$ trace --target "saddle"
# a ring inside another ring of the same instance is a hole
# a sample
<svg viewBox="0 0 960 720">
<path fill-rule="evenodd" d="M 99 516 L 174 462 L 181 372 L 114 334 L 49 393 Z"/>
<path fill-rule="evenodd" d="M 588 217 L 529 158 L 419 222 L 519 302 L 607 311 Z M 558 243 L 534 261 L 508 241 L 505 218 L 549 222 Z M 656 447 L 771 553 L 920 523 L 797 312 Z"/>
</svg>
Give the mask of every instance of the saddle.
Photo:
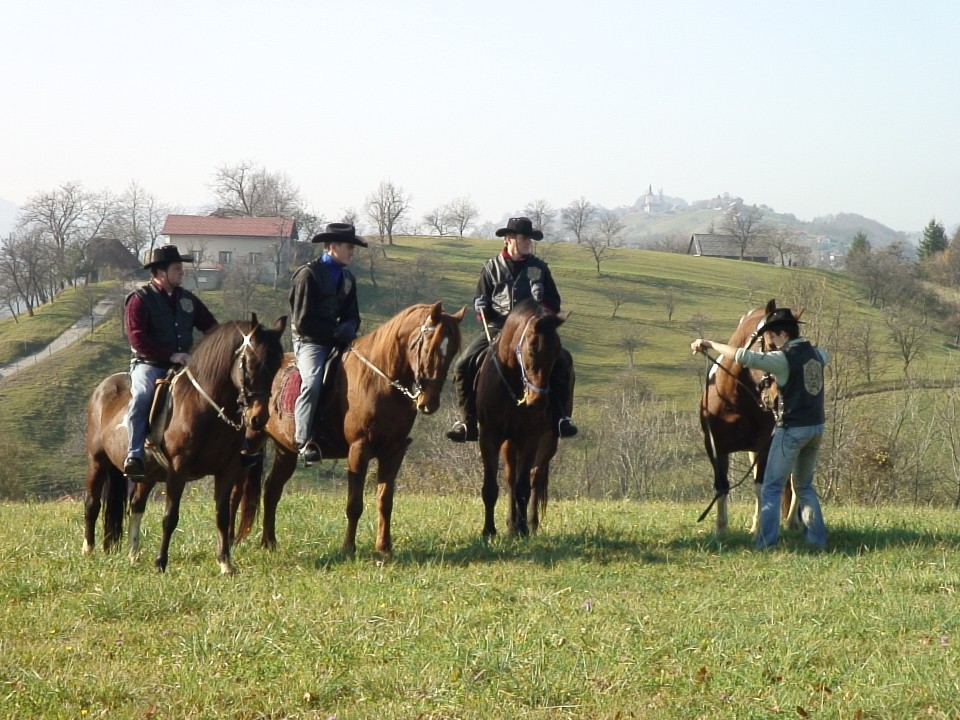
<svg viewBox="0 0 960 720">
<path fill-rule="evenodd" d="M 339 348 L 333 348 L 330 353 L 325 363 L 322 378 L 317 410 L 314 414 L 314 426 L 311 433 L 315 438 L 322 439 L 336 437 L 337 433 L 330 428 L 326 426 L 325 413 L 320 411 L 331 392 L 337 376 L 337 371 L 342 360 L 343 354 Z M 282 415 L 293 416 L 296 400 L 300 393 L 302 382 L 301 374 L 295 362 L 292 362 L 284 368 L 278 402 L 278 409 Z"/>
<path fill-rule="evenodd" d="M 170 391 L 173 380 L 179 370 L 171 367 L 165 376 L 156 381 L 154 393 L 148 418 L 147 444 L 156 448 L 162 447 L 162 438 L 172 406 L 172 395 Z"/>
</svg>

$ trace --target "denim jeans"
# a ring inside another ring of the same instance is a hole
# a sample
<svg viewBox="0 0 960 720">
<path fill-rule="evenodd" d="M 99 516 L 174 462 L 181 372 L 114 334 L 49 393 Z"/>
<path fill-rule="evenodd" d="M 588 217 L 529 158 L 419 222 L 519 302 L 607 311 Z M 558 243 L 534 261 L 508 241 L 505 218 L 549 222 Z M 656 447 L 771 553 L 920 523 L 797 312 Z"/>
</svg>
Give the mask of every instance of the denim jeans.
<svg viewBox="0 0 960 720">
<path fill-rule="evenodd" d="M 129 372 L 131 385 L 130 389 L 131 395 L 125 418 L 125 424 L 128 435 L 128 457 L 144 458 L 144 445 L 147 433 L 150 410 L 155 390 L 156 381 L 166 375 L 166 369 L 140 362 L 133 362 Z"/>
<path fill-rule="evenodd" d="M 311 437 L 315 414 L 322 385 L 322 377 L 324 366 L 330 350 L 329 346 L 303 342 L 294 337 L 293 346 L 297 366 L 301 375 L 301 389 L 295 403 L 294 413 L 295 425 L 295 438 L 298 448 L 302 448 Z"/>
<path fill-rule="evenodd" d="M 800 520 L 803 526 L 805 543 L 815 547 L 823 547 L 826 543 L 826 531 L 821 509 L 813 483 L 813 479 L 824 429 L 824 424 L 804 427 L 777 427 L 773 435 L 765 469 L 761 493 L 760 528 L 756 543 L 758 550 L 774 545 L 779 537 L 781 496 L 788 476 L 793 472 L 793 484 L 797 499 Z"/>
</svg>

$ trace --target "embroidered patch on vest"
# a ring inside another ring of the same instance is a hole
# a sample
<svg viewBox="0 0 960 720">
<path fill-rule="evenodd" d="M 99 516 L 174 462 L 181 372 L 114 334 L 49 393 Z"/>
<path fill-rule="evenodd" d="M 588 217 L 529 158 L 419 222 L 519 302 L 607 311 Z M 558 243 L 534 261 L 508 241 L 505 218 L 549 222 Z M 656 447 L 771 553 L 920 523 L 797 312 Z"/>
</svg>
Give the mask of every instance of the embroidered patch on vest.
<svg viewBox="0 0 960 720">
<path fill-rule="evenodd" d="M 344 280 L 343 288 L 345 296 L 349 294 L 353 286 L 352 281 L 350 277 L 345 275 Z"/>
<path fill-rule="evenodd" d="M 541 276 L 541 269 L 536 267 L 531 267 L 527 269 L 527 275 L 531 282 L 535 282 L 540 280 Z"/>
<path fill-rule="evenodd" d="M 191 299 L 183 296 L 180 300 L 180 305 L 183 311 L 187 313 L 192 313 L 194 309 L 193 303 Z"/>
<path fill-rule="evenodd" d="M 815 360 L 811 359 L 804 365 L 803 369 L 804 387 L 808 393 L 815 396 L 819 395 L 823 388 L 823 367 L 821 363 Z"/>
</svg>

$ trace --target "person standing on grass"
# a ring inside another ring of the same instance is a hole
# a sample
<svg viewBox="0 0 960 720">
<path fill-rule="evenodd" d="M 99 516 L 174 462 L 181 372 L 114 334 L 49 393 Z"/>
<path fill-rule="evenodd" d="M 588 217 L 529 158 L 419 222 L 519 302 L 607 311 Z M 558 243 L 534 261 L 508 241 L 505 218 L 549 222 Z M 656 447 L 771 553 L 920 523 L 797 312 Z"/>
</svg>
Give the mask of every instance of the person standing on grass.
<svg viewBox="0 0 960 720">
<path fill-rule="evenodd" d="M 780 412 L 770 447 L 761 490 L 759 529 L 755 545 L 759 549 L 769 548 L 778 542 L 780 521 L 780 499 L 788 476 L 792 473 L 805 542 L 812 547 L 821 548 L 826 545 L 826 529 L 813 480 L 825 426 L 824 393 L 824 367 L 829 362 L 828 354 L 800 335 L 799 321 L 788 308 L 780 308 L 771 312 L 759 325 L 757 332 L 762 335 L 766 352 L 756 352 L 701 338 L 690 343 L 694 354 L 712 349 L 746 367 L 769 372 L 775 377 L 780 389 Z"/>
</svg>

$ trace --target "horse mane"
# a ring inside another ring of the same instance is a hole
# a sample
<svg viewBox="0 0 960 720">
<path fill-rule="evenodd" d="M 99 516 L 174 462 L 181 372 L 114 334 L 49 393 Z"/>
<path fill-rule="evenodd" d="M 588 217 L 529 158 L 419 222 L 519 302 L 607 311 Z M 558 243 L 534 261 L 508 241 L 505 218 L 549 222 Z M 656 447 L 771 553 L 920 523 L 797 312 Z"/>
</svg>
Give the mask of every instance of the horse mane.
<svg viewBox="0 0 960 720">
<path fill-rule="evenodd" d="M 219 325 L 201 337 L 191 353 L 188 365 L 201 386 L 212 388 L 216 383 L 230 376 L 231 368 L 234 358 L 234 354 L 241 341 L 240 333 L 248 334 L 252 327 L 250 321 L 233 321 Z"/>
<path fill-rule="evenodd" d="M 412 317 L 418 317 L 417 312 L 427 313 L 431 305 L 425 304 L 417 304 L 404 309 L 382 324 L 374 331 L 357 339 L 355 343 L 360 349 L 362 353 L 382 367 L 389 368 L 395 366 L 401 358 L 404 351 L 403 343 L 398 341 L 405 337 L 408 332 L 407 327 Z M 417 320 L 419 326 L 421 318 Z"/>
<path fill-rule="evenodd" d="M 537 317 L 537 327 L 546 333 L 556 333 L 560 325 L 564 322 L 564 318 L 547 310 L 539 303 L 531 299 L 525 299 L 514 306 L 508 315 L 502 332 L 506 335 L 518 328 L 522 328 L 529 318 Z"/>
</svg>

